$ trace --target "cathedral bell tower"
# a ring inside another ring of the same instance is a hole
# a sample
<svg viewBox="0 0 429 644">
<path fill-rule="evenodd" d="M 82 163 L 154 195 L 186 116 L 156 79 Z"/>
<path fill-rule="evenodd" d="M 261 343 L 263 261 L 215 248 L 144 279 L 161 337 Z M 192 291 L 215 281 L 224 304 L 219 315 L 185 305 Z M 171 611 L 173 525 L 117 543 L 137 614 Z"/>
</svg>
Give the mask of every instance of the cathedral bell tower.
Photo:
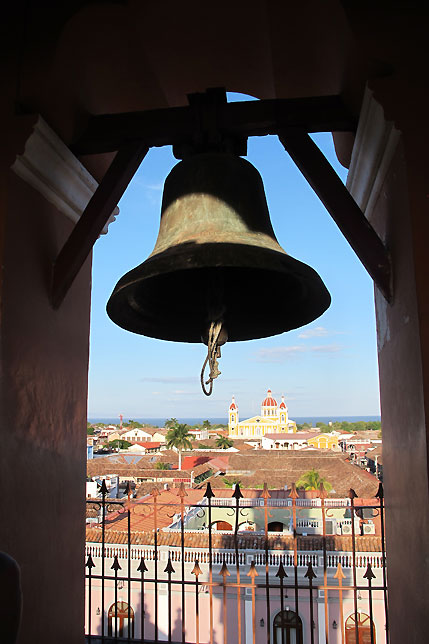
<svg viewBox="0 0 429 644">
<path fill-rule="evenodd" d="M 279 408 L 279 419 L 280 431 L 283 432 L 288 432 L 289 430 L 288 425 L 289 421 L 288 416 L 288 409 L 285 403 L 285 399 L 283 395 L 282 400 L 280 405 Z"/>
<path fill-rule="evenodd" d="M 237 427 L 239 420 L 239 413 L 238 408 L 235 402 L 235 398 L 233 395 L 232 400 L 229 409 L 229 414 L 228 423 L 229 435 L 237 436 Z"/>
</svg>

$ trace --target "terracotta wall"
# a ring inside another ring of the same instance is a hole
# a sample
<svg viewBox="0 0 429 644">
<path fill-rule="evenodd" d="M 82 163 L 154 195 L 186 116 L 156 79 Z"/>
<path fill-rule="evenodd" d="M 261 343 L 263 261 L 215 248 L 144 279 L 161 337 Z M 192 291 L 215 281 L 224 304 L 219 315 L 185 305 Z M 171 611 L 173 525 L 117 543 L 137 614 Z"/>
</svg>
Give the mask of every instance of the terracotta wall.
<svg viewBox="0 0 429 644">
<path fill-rule="evenodd" d="M 394 273 L 394 301 L 390 307 L 376 290 L 376 302 L 381 401 L 383 429 L 383 470 L 386 499 L 386 518 L 389 600 L 391 620 L 391 644 L 424 642 L 427 637 L 426 614 L 428 606 L 427 593 L 429 574 L 428 544 L 429 526 L 428 466 L 427 454 L 428 444 L 426 421 L 428 400 L 423 387 L 429 376 L 424 346 L 428 335 L 428 318 L 425 311 L 427 293 L 423 287 L 428 275 L 427 254 L 419 252 L 418 246 L 427 246 L 429 227 L 427 215 L 427 200 L 418 188 L 419 167 L 424 162 L 415 151 L 406 148 L 409 136 L 405 133 L 387 176 L 374 213 L 374 224 L 386 239 L 392 253 Z M 416 291 L 416 281 L 423 286 Z M 407 619 L 397 619 L 401 615 Z"/>
<path fill-rule="evenodd" d="M 59 311 L 52 311 L 47 297 L 51 263 L 72 228 L 71 222 L 46 202 L 38 193 L 9 170 L 4 188 L 1 213 L 5 241 L 1 249 L 1 297 L 0 342 L 1 357 L 0 478 L 1 497 L 0 548 L 14 557 L 21 568 L 24 603 L 19 642 L 76 643 L 83 640 L 84 602 L 83 591 L 83 562 L 87 377 L 91 262 L 88 260 Z"/>
</svg>

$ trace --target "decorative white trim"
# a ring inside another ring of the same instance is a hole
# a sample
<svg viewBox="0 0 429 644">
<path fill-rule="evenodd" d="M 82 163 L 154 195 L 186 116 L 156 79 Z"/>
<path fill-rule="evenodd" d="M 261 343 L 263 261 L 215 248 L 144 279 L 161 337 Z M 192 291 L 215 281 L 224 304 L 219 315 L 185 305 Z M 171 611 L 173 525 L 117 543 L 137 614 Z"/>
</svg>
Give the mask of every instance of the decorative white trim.
<svg viewBox="0 0 429 644">
<path fill-rule="evenodd" d="M 76 223 L 98 186 L 97 182 L 70 150 L 39 115 L 32 133 L 26 142 L 23 154 L 17 157 L 12 167 L 13 171 L 41 194 L 60 211 Z M 119 213 L 120 208 L 116 207 L 104 228 L 102 234 L 107 234 L 109 224 L 113 222 Z"/>
<path fill-rule="evenodd" d="M 253 626 L 252 603 L 252 601 L 245 600 L 245 643 L 250 644 L 254 641 Z M 254 626 L 257 628 L 259 627 L 259 623 Z M 246 589 L 246 591 L 252 589 Z M 258 639 L 260 638 L 255 638 Z"/>
<path fill-rule="evenodd" d="M 385 178 L 400 138 L 400 132 L 394 127 L 393 123 L 385 120 L 383 109 L 380 104 L 376 102 L 371 91 L 366 87 L 349 170 L 346 185 L 349 191 L 369 220 L 381 190 Z"/>
<path fill-rule="evenodd" d="M 325 621 L 325 608 L 324 601 L 319 601 L 317 604 L 318 618 L 317 616 L 318 626 L 318 641 L 322 643 L 325 639 L 326 642 Z"/>
</svg>

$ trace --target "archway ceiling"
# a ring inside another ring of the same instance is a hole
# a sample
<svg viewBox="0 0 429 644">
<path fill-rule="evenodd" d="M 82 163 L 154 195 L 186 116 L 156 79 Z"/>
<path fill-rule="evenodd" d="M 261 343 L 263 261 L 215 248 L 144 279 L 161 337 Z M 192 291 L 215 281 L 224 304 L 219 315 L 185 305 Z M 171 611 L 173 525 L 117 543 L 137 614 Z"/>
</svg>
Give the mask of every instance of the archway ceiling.
<svg viewBox="0 0 429 644">
<path fill-rule="evenodd" d="M 425 9 L 397 7 L 379 8 L 352 0 L 303 0 L 300 4 L 273 0 L 219 0 L 215 3 L 192 0 L 182 3 L 172 0 L 154 3 L 137 0 L 102 2 L 91 0 L 64 0 L 60 3 L 45 3 L 29 0 L 9 4 L 5 11 L 5 47 L 19 72 L 18 82 L 12 77 L 4 89 L 25 112 L 40 112 L 67 143 L 73 139 L 84 115 L 134 111 L 186 104 L 186 94 L 221 86 L 261 98 L 288 98 L 340 94 L 350 110 L 357 117 L 366 80 L 377 78 L 384 87 L 395 86 L 395 73 L 411 81 L 418 90 L 425 75 L 426 34 Z"/>
<path fill-rule="evenodd" d="M 352 53 L 350 30 L 339 2 L 314 0 L 295 5 L 277 2 L 236 0 L 202 4 L 192 0 L 185 5 L 169 0 L 155 4 L 132 0 L 123 4 L 95 4 L 82 9 L 68 21 L 58 44 L 55 75 L 56 82 L 67 83 L 68 93 L 74 84 L 82 107 L 92 113 L 121 112 L 187 104 L 186 94 L 222 85 L 229 91 L 241 92 L 262 98 L 285 98 L 347 93 L 348 78 L 359 79 L 359 101 L 363 85 L 363 75 L 359 74 Z M 67 78 L 62 76 L 64 68 L 68 71 Z"/>
</svg>

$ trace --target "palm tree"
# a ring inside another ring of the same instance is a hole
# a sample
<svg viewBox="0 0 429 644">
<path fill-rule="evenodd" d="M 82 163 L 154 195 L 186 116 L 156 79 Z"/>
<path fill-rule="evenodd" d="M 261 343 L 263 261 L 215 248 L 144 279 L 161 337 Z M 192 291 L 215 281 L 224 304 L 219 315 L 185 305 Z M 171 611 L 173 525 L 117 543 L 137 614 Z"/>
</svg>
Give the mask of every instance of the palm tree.
<svg viewBox="0 0 429 644">
<path fill-rule="evenodd" d="M 160 461 L 159 461 L 155 463 L 154 467 L 158 470 L 168 470 L 170 469 L 170 465 L 171 464 Z"/>
<path fill-rule="evenodd" d="M 233 443 L 229 438 L 225 436 L 219 435 L 219 436 L 216 440 L 216 446 L 222 449 L 227 449 L 231 447 L 232 447 Z"/>
<path fill-rule="evenodd" d="M 177 419 L 173 417 L 174 418 L 167 419 L 164 424 L 165 428 L 171 429 L 177 425 L 178 425 L 178 421 Z"/>
<path fill-rule="evenodd" d="M 332 486 L 325 478 L 321 477 L 319 473 L 313 468 L 302 475 L 296 483 L 296 488 L 304 488 L 305 491 L 312 490 L 320 490 L 320 484 L 323 483 L 325 490 L 329 492 L 332 488 Z"/>
<path fill-rule="evenodd" d="M 178 424 L 178 423 L 168 431 L 166 437 L 166 444 L 168 448 L 177 448 L 179 455 L 179 465 L 178 469 L 181 470 L 181 454 L 182 450 L 192 449 L 191 436 L 189 433 L 189 428 L 187 424 Z"/>
</svg>

